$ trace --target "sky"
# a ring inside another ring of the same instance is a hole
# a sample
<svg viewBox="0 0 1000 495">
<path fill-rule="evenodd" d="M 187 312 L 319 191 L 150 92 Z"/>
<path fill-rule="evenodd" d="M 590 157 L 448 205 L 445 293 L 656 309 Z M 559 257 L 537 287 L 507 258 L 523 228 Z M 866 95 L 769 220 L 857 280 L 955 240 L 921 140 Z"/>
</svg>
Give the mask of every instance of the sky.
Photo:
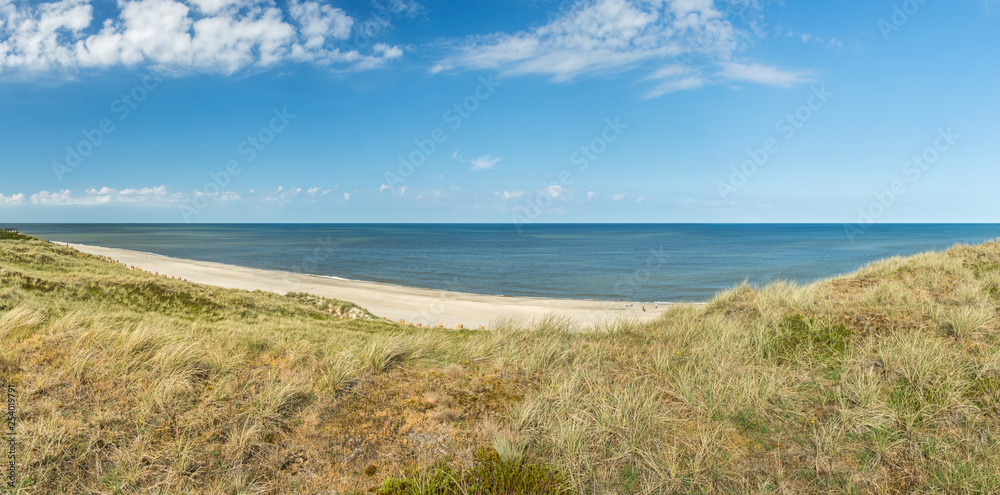
<svg viewBox="0 0 1000 495">
<path fill-rule="evenodd" d="M 516 0 L 494 1 L 371 0 L 68 0 L 53 2 L 0 0 L 0 199 L 0 223 L 85 222 L 445 222 L 550 223 L 573 222 L 829 222 L 855 224 L 910 222 L 1000 222 L 1000 163 L 1000 2 L 993 0 L 846 0 L 837 2 L 745 0 Z"/>
</svg>

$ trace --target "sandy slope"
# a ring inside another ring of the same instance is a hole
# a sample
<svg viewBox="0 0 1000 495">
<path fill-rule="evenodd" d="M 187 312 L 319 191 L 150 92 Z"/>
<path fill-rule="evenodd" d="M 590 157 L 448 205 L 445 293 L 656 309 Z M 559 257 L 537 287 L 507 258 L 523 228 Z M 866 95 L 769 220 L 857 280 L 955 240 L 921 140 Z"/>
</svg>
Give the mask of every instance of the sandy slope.
<svg viewBox="0 0 1000 495">
<path fill-rule="evenodd" d="M 653 319 L 666 307 L 661 304 L 658 310 L 648 304 L 644 314 L 641 303 L 627 309 L 625 303 L 594 301 L 490 296 L 408 287 L 376 283 L 333 279 L 324 277 L 242 267 L 224 264 L 180 259 L 128 250 L 73 244 L 68 244 L 81 252 L 107 256 L 125 264 L 198 283 L 230 288 L 267 291 L 279 293 L 304 292 L 355 303 L 375 314 L 391 319 L 436 326 L 440 323 L 452 328 L 461 323 L 467 328 L 488 327 L 497 319 L 510 317 L 523 321 L 533 321 L 549 315 L 565 316 L 583 325 L 622 318 Z"/>
</svg>

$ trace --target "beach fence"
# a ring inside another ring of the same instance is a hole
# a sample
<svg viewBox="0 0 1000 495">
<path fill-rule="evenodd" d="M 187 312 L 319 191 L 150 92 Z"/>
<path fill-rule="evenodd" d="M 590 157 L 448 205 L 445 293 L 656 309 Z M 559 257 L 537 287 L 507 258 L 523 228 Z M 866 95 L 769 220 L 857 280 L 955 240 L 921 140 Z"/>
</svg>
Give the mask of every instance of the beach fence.
<svg viewBox="0 0 1000 495">
<path fill-rule="evenodd" d="M 408 322 L 402 318 L 398 320 L 399 325 L 406 326 L 415 326 L 419 328 L 423 328 L 423 323 L 418 323 Z M 457 324 L 455 328 L 457 330 L 466 330 L 465 324 Z M 437 328 L 445 328 L 445 324 L 439 323 Z M 477 330 L 485 330 L 485 326 L 479 325 Z M 381 317 L 385 321 L 392 321 L 386 317 Z M 434 325 L 428 324 L 427 328 L 432 328 Z"/>
</svg>

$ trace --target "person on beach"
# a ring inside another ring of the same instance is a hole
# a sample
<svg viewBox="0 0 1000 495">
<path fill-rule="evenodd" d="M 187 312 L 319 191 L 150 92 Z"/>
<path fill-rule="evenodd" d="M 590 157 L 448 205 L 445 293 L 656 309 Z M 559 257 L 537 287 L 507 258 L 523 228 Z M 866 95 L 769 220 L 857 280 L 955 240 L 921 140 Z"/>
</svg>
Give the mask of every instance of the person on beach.
<svg viewBox="0 0 1000 495">
<path fill-rule="evenodd" d="M 644 305 L 642 308 L 643 313 L 644 312 L 646 312 L 646 309 Z"/>
</svg>

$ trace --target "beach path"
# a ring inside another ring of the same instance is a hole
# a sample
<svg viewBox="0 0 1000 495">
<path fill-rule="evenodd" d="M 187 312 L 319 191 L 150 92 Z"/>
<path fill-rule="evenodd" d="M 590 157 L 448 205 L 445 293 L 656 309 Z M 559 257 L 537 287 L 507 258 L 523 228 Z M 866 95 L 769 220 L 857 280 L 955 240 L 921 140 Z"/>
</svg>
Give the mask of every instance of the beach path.
<svg viewBox="0 0 1000 495">
<path fill-rule="evenodd" d="M 654 320 L 668 305 L 660 304 L 658 309 L 646 302 L 646 312 L 642 311 L 642 302 L 628 308 L 624 302 L 491 296 L 341 279 L 260 269 L 210 262 L 181 259 L 130 250 L 74 244 L 68 244 L 81 252 L 109 257 L 124 264 L 164 275 L 185 279 L 191 282 L 228 288 L 265 291 L 278 293 L 301 292 L 354 303 L 381 317 L 432 326 L 444 325 L 451 329 L 460 324 L 467 328 L 489 327 L 497 320 L 510 318 L 523 322 L 537 321 L 548 316 L 566 317 L 584 327 L 598 323 L 621 319 Z"/>
</svg>

